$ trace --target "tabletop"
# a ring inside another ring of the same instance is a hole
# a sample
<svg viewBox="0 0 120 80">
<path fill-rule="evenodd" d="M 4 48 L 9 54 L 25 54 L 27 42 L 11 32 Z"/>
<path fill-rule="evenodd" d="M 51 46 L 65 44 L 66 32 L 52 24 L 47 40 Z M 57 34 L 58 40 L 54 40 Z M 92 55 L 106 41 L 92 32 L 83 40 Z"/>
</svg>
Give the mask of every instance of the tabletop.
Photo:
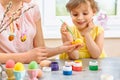
<svg viewBox="0 0 120 80">
<path fill-rule="evenodd" d="M 43 72 L 43 76 L 39 79 L 37 80 L 101 80 L 101 75 L 109 74 L 110 75 L 114 77 L 114 80 L 120 80 L 120 58 L 118 57 L 114 58 L 116 57 L 112 58 L 108 58 L 98 59 L 81 59 L 82 61 L 82 66 L 83 70 L 81 71 L 73 71 L 73 74 L 68 76 L 64 75 L 63 74 L 62 67 L 63 67 L 66 60 L 61 60 L 57 59 L 57 61 L 56 59 L 52 60 L 51 58 L 51 61 L 56 61 L 59 63 L 59 70 L 57 71 Z M 98 68 L 100 68 L 96 71 L 93 71 L 89 70 L 89 61 L 92 61 L 90 60 L 94 60 L 98 61 Z M 27 76 L 24 80 L 28 80 Z M 27 64 L 24 65 L 27 67 Z M 1 80 L 6 80 L 4 79 L 0 79 Z"/>
</svg>

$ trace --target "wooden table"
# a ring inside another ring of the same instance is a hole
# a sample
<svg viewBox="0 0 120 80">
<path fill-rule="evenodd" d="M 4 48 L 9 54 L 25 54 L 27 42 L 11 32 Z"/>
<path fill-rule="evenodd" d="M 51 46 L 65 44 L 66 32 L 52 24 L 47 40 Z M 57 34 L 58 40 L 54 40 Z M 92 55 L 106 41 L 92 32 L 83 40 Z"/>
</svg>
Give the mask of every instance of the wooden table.
<svg viewBox="0 0 120 80">
<path fill-rule="evenodd" d="M 92 59 L 81 59 L 82 61 L 83 67 L 83 71 L 77 72 L 73 71 L 73 75 L 69 76 L 67 76 L 63 75 L 62 67 L 64 64 L 65 60 L 51 60 L 53 61 L 57 61 L 59 64 L 60 70 L 58 71 L 44 72 L 42 78 L 38 79 L 41 80 L 101 80 L 101 75 L 106 74 L 112 75 L 114 78 L 114 80 L 120 80 L 120 58 L 119 58 L 115 57 L 117 58 L 109 58 L 99 59 L 95 59 L 98 61 L 99 65 L 99 70 L 97 71 L 90 71 L 88 67 L 89 67 L 89 61 L 94 60 Z M 24 80 L 28 80 L 27 76 Z"/>
</svg>

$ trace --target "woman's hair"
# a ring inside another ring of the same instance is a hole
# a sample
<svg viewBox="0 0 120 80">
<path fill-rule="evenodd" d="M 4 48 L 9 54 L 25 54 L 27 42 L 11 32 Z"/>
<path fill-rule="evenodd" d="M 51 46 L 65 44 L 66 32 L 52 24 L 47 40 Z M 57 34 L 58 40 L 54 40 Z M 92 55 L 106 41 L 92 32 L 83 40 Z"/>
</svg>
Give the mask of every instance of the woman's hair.
<svg viewBox="0 0 120 80">
<path fill-rule="evenodd" d="M 98 12 L 99 10 L 97 4 L 94 0 L 69 0 L 67 4 L 66 3 L 66 7 L 69 12 L 73 9 L 80 5 L 82 3 L 86 3 L 87 5 L 89 1 L 91 8 L 92 8 L 94 13 Z"/>
</svg>

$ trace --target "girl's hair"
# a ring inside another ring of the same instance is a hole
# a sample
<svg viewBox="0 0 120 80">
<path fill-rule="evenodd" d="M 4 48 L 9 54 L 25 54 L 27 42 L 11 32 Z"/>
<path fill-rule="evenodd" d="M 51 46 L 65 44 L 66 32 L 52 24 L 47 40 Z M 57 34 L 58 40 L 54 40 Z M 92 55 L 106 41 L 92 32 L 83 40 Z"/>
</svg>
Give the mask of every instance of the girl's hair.
<svg viewBox="0 0 120 80">
<path fill-rule="evenodd" d="M 82 3 L 84 3 L 88 4 L 88 1 L 90 3 L 91 7 L 92 8 L 94 13 L 98 12 L 99 10 L 97 4 L 94 0 L 69 0 L 67 4 L 66 3 L 66 7 L 69 12 L 73 9 L 75 8 Z"/>
</svg>

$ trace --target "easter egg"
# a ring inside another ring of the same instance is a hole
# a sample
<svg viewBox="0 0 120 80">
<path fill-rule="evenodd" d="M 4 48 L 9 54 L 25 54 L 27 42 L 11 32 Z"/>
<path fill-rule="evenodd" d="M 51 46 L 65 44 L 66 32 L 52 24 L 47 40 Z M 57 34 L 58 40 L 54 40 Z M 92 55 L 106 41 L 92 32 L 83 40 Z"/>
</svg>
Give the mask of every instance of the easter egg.
<svg viewBox="0 0 120 80">
<path fill-rule="evenodd" d="M 38 69 L 38 73 L 37 78 L 41 78 L 43 74 L 42 71 L 43 70 Z"/>
<path fill-rule="evenodd" d="M 14 70 L 17 71 L 21 71 L 25 70 L 24 67 L 24 66 L 21 62 L 17 62 L 15 65 Z"/>
<path fill-rule="evenodd" d="M 15 62 L 12 60 L 8 60 L 6 63 L 6 68 L 14 68 Z"/>
<path fill-rule="evenodd" d="M 83 44 L 83 43 L 82 39 L 77 39 L 73 41 L 72 44 Z"/>
<path fill-rule="evenodd" d="M 24 36 L 21 36 L 21 41 L 24 42 L 26 40 L 27 36 L 26 35 L 22 35 Z"/>
<path fill-rule="evenodd" d="M 14 39 L 14 35 L 9 35 L 9 38 L 8 36 L 9 41 L 15 40 Z"/>
<path fill-rule="evenodd" d="M 36 61 L 31 61 L 28 66 L 29 69 L 38 69 L 38 65 Z"/>
</svg>

